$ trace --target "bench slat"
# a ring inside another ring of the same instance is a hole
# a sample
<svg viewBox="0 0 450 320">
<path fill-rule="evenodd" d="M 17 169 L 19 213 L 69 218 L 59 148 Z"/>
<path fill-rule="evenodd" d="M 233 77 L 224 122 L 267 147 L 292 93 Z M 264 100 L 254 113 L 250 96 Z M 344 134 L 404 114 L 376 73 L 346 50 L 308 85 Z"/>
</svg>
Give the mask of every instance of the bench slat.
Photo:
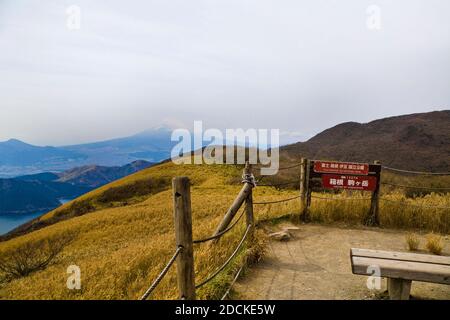
<svg viewBox="0 0 450 320">
<path fill-rule="evenodd" d="M 380 276 L 383 277 L 421 281 L 445 284 L 450 284 L 450 266 L 446 265 L 442 265 L 420 262 L 413 262 L 401 260 L 393 260 L 387 259 L 352 256 L 352 271 L 354 274 L 367 275 L 373 275 L 366 269 L 370 266 L 379 266 L 381 274 Z"/>
<path fill-rule="evenodd" d="M 409 261 L 429 263 L 444 265 L 450 266 L 450 257 L 444 256 L 438 256 L 434 255 L 413 253 L 401 252 L 395 252 L 378 250 L 351 248 L 351 256 L 355 256 L 373 258 L 378 258 L 394 260 L 401 261 Z"/>
</svg>

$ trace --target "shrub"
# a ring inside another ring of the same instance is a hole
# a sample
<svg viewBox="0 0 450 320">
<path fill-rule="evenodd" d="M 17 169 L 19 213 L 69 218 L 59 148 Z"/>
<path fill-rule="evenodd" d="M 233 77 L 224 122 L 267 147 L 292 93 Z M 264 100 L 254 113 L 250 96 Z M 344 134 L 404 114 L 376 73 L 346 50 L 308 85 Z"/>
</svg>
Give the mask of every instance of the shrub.
<svg viewBox="0 0 450 320">
<path fill-rule="evenodd" d="M 254 233 L 248 241 L 252 244 L 247 248 L 246 259 L 246 264 L 247 266 L 251 266 L 257 263 L 265 256 L 267 247 L 267 238 L 264 234 L 262 230 L 260 230 L 256 229 Z"/>
<path fill-rule="evenodd" d="M 406 236 L 406 241 L 407 247 L 409 251 L 417 251 L 419 247 L 420 241 L 419 237 L 414 233 L 408 233 Z"/>
<path fill-rule="evenodd" d="M 76 200 L 72 203 L 66 208 L 56 211 L 55 215 L 56 221 L 59 221 L 61 218 L 66 219 L 69 217 L 79 216 L 95 211 L 96 209 L 88 198 L 84 200 Z"/>
<path fill-rule="evenodd" d="M 122 185 L 117 187 L 113 187 L 104 191 L 98 198 L 98 202 L 103 203 L 118 201 L 124 201 L 136 197 L 154 194 L 161 191 L 165 190 L 169 188 L 170 182 L 168 178 L 152 178 L 148 179 L 140 180 L 134 182 L 130 184 Z"/>
<path fill-rule="evenodd" d="M 428 250 L 429 251 L 434 254 L 439 255 L 442 253 L 443 246 L 442 237 L 438 235 L 432 233 L 427 236 L 427 240 L 426 247 Z"/>
<path fill-rule="evenodd" d="M 33 241 L 29 241 L 19 245 L 11 247 L 0 253 L 0 278 L 2 282 L 6 282 L 16 278 L 24 277 L 35 271 L 42 270 L 46 268 L 69 242 L 73 240 L 74 235 L 70 233 L 60 236 Z"/>
</svg>

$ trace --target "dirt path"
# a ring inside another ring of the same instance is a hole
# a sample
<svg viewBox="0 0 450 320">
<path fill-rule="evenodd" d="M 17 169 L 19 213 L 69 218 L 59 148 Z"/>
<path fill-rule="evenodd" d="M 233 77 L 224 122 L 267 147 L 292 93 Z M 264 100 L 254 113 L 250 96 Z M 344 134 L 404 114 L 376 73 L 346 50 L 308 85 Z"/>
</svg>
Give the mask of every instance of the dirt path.
<svg viewBox="0 0 450 320">
<path fill-rule="evenodd" d="M 235 290 L 241 299 L 368 299 L 379 298 L 387 295 L 382 293 L 386 288 L 386 280 L 382 279 L 382 290 L 377 292 L 369 290 L 366 285 L 367 277 L 351 274 L 349 252 L 351 247 L 400 251 L 405 251 L 405 232 L 377 229 L 358 229 L 334 227 L 308 224 L 299 226 L 299 230 L 291 231 L 294 237 L 290 241 L 284 242 L 270 241 L 267 255 L 259 264 L 252 268 L 246 276 L 235 284 Z M 412 298 L 429 299 L 450 299 L 450 286 L 417 282 L 413 282 L 411 292 Z M 446 236 L 444 254 L 450 256 L 450 239 Z M 421 237 L 421 248 L 425 243 L 425 238 Z"/>
</svg>

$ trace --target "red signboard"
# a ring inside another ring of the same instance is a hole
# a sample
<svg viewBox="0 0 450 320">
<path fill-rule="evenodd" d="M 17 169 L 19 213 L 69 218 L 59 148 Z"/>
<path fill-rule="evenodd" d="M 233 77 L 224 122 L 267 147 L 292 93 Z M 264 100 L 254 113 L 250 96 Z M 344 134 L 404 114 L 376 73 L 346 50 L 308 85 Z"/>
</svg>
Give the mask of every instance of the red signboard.
<svg viewBox="0 0 450 320">
<path fill-rule="evenodd" d="M 345 175 L 324 174 L 322 177 L 322 187 L 330 189 L 347 189 L 356 190 L 375 191 L 377 183 L 377 178 L 373 176 L 359 176 Z"/>
<path fill-rule="evenodd" d="M 368 175 L 369 171 L 369 165 L 366 163 L 358 163 L 344 162 L 322 161 L 314 161 L 314 171 L 320 173 L 334 173 L 341 174 L 364 175 Z"/>
</svg>

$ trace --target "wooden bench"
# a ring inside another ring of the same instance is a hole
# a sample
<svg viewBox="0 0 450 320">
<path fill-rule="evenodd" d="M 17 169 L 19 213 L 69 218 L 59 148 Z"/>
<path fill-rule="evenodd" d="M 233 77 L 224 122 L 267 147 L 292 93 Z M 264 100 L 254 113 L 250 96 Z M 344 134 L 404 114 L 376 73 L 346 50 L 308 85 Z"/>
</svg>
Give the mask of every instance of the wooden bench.
<svg viewBox="0 0 450 320">
<path fill-rule="evenodd" d="M 388 280 L 388 288 L 390 299 L 395 300 L 405 300 L 409 299 L 412 280 L 417 281 L 445 284 L 450 285 L 450 257 L 422 254 L 363 249 L 352 248 L 350 251 L 352 269 L 352 273 L 362 275 L 375 276 L 372 271 L 379 268 L 380 273 L 379 277 L 386 277 Z"/>
</svg>

